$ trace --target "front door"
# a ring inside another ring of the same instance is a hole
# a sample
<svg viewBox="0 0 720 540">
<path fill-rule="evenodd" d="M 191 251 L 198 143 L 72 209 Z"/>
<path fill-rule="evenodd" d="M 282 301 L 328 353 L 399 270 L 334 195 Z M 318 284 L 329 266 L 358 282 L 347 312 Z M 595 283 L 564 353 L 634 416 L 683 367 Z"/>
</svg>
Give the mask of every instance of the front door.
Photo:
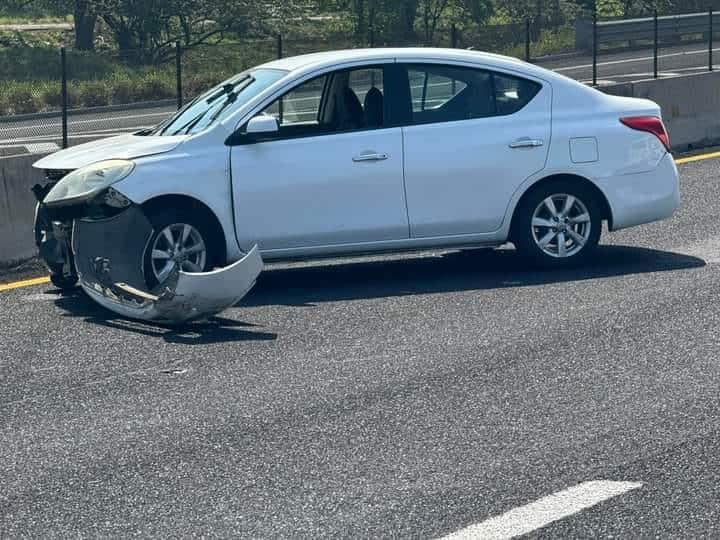
<svg viewBox="0 0 720 540">
<path fill-rule="evenodd" d="M 262 251 L 295 249 L 405 239 L 409 236 L 403 177 L 402 133 L 399 127 L 387 128 L 384 119 L 386 113 L 382 66 L 366 66 L 326 74 L 302 83 L 266 108 L 262 113 L 274 115 L 280 124 L 279 131 L 260 140 L 231 147 L 231 163 L 237 236 L 242 246 L 248 247 L 257 242 Z"/>
<path fill-rule="evenodd" d="M 409 219 L 412 236 L 418 238 L 493 232 L 500 228 L 511 197 L 524 180 L 544 168 L 551 135 L 551 89 L 549 85 L 505 73 L 466 67 L 435 64 L 406 64 L 405 68 L 411 103 L 411 110 L 404 129 L 405 173 Z"/>
</svg>

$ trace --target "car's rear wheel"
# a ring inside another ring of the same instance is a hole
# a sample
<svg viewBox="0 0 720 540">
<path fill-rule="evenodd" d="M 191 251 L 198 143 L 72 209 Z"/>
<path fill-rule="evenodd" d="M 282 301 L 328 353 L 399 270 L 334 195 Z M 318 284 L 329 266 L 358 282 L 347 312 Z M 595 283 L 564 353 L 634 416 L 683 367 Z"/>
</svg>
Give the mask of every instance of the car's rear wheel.
<svg viewBox="0 0 720 540">
<path fill-rule="evenodd" d="M 512 239 L 519 251 L 534 264 L 549 268 L 561 268 L 585 263 L 594 253 L 601 235 L 601 207 L 594 193 L 584 186 L 571 181 L 558 181 L 546 184 L 534 190 L 524 197 L 517 210 L 513 224 Z"/>
<path fill-rule="evenodd" d="M 163 283 L 174 273 L 180 270 L 187 272 L 204 272 L 210 270 L 217 257 L 214 240 L 211 235 L 212 228 L 201 219 L 174 211 L 165 211 L 149 217 L 153 227 L 154 231 L 147 248 L 144 263 L 145 277 L 147 284 L 151 288 Z"/>
</svg>

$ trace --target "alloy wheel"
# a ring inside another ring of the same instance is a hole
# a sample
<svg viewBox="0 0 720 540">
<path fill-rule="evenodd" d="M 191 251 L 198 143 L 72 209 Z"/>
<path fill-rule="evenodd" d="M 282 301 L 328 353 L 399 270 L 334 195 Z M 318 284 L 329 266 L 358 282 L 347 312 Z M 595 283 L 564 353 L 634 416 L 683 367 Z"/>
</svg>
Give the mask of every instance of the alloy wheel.
<svg viewBox="0 0 720 540">
<path fill-rule="evenodd" d="M 207 248 L 202 236 L 196 228 L 191 225 L 182 223 L 175 223 L 167 226 L 160 231 L 152 245 L 151 260 L 153 272 L 158 283 L 163 283 L 171 274 L 176 269 L 188 272 L 200 272 L 204 270 L 207 258 Z"/>
<path fill-rule="evenodd" d="M 591 231 L 591 218 L 586 206 L 581 200 L 571 194 L 555 194 L 547 197 L 537 206 L 533 214 L 531 223 L 532 235 L 537 246 L 547 255 L 557 258 L 568 258 L 580 252 L 589 240 Z"/>
</svg>

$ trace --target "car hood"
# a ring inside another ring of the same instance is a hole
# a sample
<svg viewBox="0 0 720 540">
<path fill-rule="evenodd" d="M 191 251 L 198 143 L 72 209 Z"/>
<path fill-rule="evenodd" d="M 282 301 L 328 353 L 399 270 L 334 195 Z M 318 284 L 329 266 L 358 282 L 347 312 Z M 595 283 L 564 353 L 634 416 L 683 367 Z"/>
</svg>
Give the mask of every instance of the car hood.
<svg viewBox="0 0 720 540">
<path fill-rule="evenodd" d="M 168 152 L 175 148 L 186 139 L 187 135 L 173 136 L 144 136 L 127 134 L 77 145 L 54 153 L 45 157 L 34 163 L 33 167 L 43 169 L 76 169 L 99 161 L 111 159 L 131 159 Z"/>
</svg>

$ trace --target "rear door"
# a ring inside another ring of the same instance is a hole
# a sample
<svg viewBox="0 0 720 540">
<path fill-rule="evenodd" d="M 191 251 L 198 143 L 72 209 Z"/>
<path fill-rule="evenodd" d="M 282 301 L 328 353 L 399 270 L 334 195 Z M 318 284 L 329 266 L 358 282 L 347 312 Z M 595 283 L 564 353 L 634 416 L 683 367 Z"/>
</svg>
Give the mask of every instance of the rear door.
<svg viewBox="0 0 720 540">
<path fill-rule="evenodd" d="M 551 89 L 549 84 L 513 74 L 461 66 L 425 63 L 404 64 L 411 102 L 404 128 L 404 168 L 411 237 L 432 237 L 493 232 L 500 228 L 511 196 L 523 181 L 544 168 L 551 136 Z"/>
</svg>

